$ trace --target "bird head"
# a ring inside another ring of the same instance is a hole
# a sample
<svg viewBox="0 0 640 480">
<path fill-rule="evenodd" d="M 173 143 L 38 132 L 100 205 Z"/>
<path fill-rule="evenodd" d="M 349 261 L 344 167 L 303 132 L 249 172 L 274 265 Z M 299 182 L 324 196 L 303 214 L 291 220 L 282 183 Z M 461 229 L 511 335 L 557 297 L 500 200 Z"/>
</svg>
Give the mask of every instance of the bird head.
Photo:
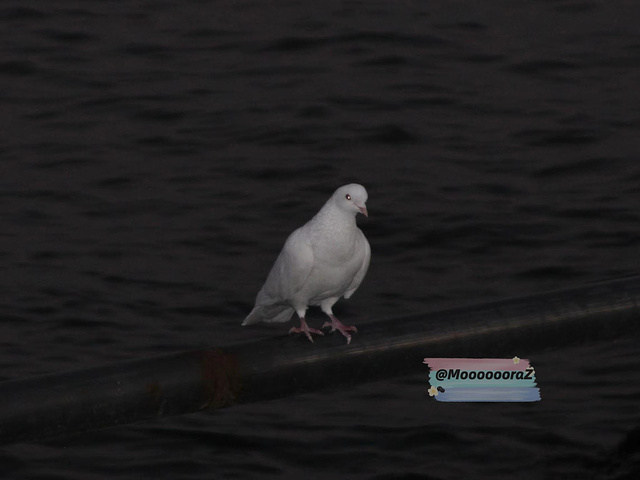
<svg viewBox="0 0 640 480">
<path fill-rule="evenodd" d="M 368 196 L 366 189 L 361 185 L 357 184 L 348 184 L 337 189 L 333 196 L 339 207 L 347 211 L 354 212 L 354 215 L 361 213 L 368 217 L 368 211 L 366 205 L 366 203 Z"/>
</svg>

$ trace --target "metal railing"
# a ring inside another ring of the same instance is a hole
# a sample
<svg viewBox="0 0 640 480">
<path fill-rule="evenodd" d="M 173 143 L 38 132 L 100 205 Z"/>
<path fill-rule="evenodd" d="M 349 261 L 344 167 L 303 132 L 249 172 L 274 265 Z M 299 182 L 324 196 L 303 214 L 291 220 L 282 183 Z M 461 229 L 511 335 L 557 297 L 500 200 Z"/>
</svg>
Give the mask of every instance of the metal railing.
<svg viewBox="0 0 640 480">
<path fill-rule="evenodd" d="M 419 373 L 424 374 L 426 390 L 428 370 L 421 361 L 426 357 L 524 357 L 540 350 L 635 334 L 640 330 L 640 277 L 632 277 L 577 288 L 449 310 L 363 324 L 349 346 L 341 335 L 322 336 L 313 345 L 303 337 L 284 336 L 208 350 L 190 351 L 89 369 L 0 382 L 0 444 L 28 441 L 129 423 L 143 419 L 194 412 L 206 408 L 216 408 L 283 397 L 300 393 Z"/>
</svg>

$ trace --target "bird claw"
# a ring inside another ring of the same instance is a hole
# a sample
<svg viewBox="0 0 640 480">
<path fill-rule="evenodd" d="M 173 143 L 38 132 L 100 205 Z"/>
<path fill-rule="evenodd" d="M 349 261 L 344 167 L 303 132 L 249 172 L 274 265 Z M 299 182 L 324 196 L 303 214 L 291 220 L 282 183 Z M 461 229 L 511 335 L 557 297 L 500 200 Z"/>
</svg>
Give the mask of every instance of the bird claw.
<svg viewBox="0 0 640 480">
<path fill-rule="evenodd" d="M 305 323 L 307 322 L 301 319 L 301 327 L 293 327 L 289 330 L 289 334 L 296 333 L 304 333 L 309 340 L 314 343 L 311 333 L 317 334 L 323 336 L 325 336 L 323 332 L 317 329 L 311 328 Z"/>
<path fill-rule="evenodd" d="M 341 333 L 344 331 L 351 331 L 355 333 L 359 332 L 355 326 L 348 326 L 342 325 L 342 327 L 337 327 L 332 324 L 333 323 L 327 321 L 323 324 L 322 328 L 332 327 L 331 328 L 330 333 L 334 332 L 337 328 Z"/>
<path fill-rule="evenodd" d="M 355 333 L 359 330 L 354 326 L 346 326 L 341 323 L 336 317 L 330 316 L 331 321 L 324 322 L 322 328 L 332 327 L 329 333 L 331 333 L 337 330 L 347 339 L 347 344 L 350 344 L 351 336 L 348 332 L 350 331 Z"/>
</svg>

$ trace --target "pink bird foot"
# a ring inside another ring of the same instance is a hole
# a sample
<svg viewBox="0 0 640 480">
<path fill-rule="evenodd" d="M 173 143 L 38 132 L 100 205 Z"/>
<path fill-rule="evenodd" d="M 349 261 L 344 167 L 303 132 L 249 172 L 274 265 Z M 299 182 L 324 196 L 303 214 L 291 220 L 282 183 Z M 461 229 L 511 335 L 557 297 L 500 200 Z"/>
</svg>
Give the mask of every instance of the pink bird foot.
<svg viewBox="0 0 640 480">
<path fill-rule="evenodd" d="M 329 315 L 331 322 L 326 321 L 322 328 L 331 327 L 330 333 L 338 330 L 342 335 L 346 337 L 347 341 L 347 344 L 350 344 L 351 336 L 348 332 L 351 331 L 357 334 L 357 328 L 354 326 L 346 326 L 339 321 L 335 316 Z"/>
<path fill-rule="evenodd" d="M 300 318 L 301 323 L 301 327 L 292 327 L 289 332 L 289 334 L 294 333 L 304 333 L 309 340 L 313 343 L 314 342 L 311 336 L 311 332 L 323 336 L 324 334 L 323 332 L 317 329 L 310 328 L 307 324 L 305 318 Z"/>
</svg>

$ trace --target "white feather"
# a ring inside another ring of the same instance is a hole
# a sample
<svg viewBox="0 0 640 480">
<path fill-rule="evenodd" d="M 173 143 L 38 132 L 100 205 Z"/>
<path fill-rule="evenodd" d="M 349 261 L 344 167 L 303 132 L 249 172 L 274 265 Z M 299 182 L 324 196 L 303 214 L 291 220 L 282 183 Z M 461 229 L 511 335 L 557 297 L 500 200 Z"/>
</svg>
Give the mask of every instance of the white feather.
<svg viewBox="0 0 640 480">
<path fill-rule="evenodd" d="M 370 262 L 371 252 L 369 243 L 355 221 L 356 213 L 366 212 L 367 191 L 360 184 L 350 184 L 339 188 L 312 219 L 289 236 L 256 299 L 255 307 L 244 321 L 243 326 L 260 322 L 287 322 L 296 311 L 303 318 L 308 305 L 320 305 L 325 313 L 331 314 L 331 307 L 341 297 L 350 298 L 357 289 L 365 276 Z"/>
</svg>

